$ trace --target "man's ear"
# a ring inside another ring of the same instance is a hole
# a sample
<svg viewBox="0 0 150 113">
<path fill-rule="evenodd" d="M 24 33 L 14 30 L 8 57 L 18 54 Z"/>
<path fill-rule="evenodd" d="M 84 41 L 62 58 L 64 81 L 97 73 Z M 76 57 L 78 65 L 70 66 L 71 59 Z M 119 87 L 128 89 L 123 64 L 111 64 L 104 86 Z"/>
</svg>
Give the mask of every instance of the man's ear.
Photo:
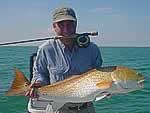
<svg viewBox="0 0 150 113">
<path fill-rule="evenodd" d="M 55 32 L 56 30 L 56 23 L 53 23 L 53 28 Z"/>
<path fill-rule="evenodd" d="M 57 27 L 56 26 L 55 22 L 54 24 L 53 22 L 53 28 Z"/>
</svg>

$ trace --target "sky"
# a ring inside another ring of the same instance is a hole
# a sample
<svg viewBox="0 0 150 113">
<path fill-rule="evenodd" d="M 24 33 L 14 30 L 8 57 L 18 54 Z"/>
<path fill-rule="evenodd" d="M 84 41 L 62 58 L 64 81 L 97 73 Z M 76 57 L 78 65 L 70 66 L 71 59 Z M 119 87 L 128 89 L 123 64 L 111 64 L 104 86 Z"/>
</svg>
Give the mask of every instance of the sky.
<svg viewBox="0 0 150 113">
<path fill-rule="evenodd" d="M 99 35 L 95 37 L 91 37 L 91 41 L 95 42 L 99 46 L 123 46 L 146 47 L 150 47 L 150 12 L 149 14 L 150 8 L 150 0 L 0 0 L 0 43 L 7 42 L 24 40 L 40 38 L 50 36 L 55 36 L 54 32 L 52 28 L 52 13 L 57 7 L 66 6 L 72 7 L 75 11 L 78 19 L 77 33 L 89 32 L 98 31 Z M 33 43 L 28 43 L 27 45 L 36 45 L 40 44 L 35 42 Z"/>
</svg>

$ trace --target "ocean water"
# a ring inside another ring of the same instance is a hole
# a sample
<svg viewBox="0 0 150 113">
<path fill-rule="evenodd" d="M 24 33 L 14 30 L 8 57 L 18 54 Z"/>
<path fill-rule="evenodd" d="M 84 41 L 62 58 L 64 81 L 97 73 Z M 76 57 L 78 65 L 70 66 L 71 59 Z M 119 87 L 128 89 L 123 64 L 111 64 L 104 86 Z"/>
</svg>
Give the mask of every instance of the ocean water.
<svg viewBox="0 0 150 113">
<path fill-rule="evenodd" d="M 144 75 L 145 75 L 144 89 L 126 94 L 117 95 L 102 100 L 94 103 L 96 110 L 97 113 L 150 113 L 150 48 L 137 48 L 129 47 L 123 48 L 119 47 L 115 48 L 107 47 L 100 47 L 102 55 L 104 61 L 103 66 L 118 65 L 126 66 L 128 67 L 136 70 Z M 8 97 L 4 96 L 4 92 L 7 90 L 11 83 L 14 77 L 14 67 L 16 67 L 23 71 L 29 79 L 29 62 L 30 57 L 37 49 L 37 47 L 19 46 L 12 46 L 10 47 L 0 47 L 0 113 L 27 113 L 27 104 L 28 100 L 26 97 L 22 96 L 12 97 Z"/>
</svg>

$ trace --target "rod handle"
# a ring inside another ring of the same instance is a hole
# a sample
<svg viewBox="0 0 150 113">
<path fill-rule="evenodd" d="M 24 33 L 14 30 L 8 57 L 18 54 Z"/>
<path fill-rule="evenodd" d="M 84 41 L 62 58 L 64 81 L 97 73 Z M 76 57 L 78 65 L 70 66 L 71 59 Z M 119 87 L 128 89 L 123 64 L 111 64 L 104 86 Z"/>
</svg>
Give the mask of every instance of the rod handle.
<svg viewBox="0 0 150 113">
<path fill-rule="evenodd" d="M 97 36 L 98 34 L 98 32 L 90 32 L 89 35 L 93 36 Z"/>
</svg>

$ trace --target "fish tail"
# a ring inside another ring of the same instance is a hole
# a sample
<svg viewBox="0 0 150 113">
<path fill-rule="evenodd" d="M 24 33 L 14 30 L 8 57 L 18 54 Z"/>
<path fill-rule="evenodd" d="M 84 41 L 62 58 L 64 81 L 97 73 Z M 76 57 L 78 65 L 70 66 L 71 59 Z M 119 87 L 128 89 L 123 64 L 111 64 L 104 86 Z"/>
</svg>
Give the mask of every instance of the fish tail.
<svg viewBox="0 0 150 113">
<path fill-rule="evenodd" d="M 11 86 L 8 91 L 6 91 L 5 95 L 8 96 L 15 96 L 24 95 L 27 90 L 28 90 L 30 82 L 28 80 L 23 73 L 23 71 L 22 73 L 19 69 L 15 68 L 14 70 L 15 74 L 15 77 L 13 81 Z"/>
</svg>

